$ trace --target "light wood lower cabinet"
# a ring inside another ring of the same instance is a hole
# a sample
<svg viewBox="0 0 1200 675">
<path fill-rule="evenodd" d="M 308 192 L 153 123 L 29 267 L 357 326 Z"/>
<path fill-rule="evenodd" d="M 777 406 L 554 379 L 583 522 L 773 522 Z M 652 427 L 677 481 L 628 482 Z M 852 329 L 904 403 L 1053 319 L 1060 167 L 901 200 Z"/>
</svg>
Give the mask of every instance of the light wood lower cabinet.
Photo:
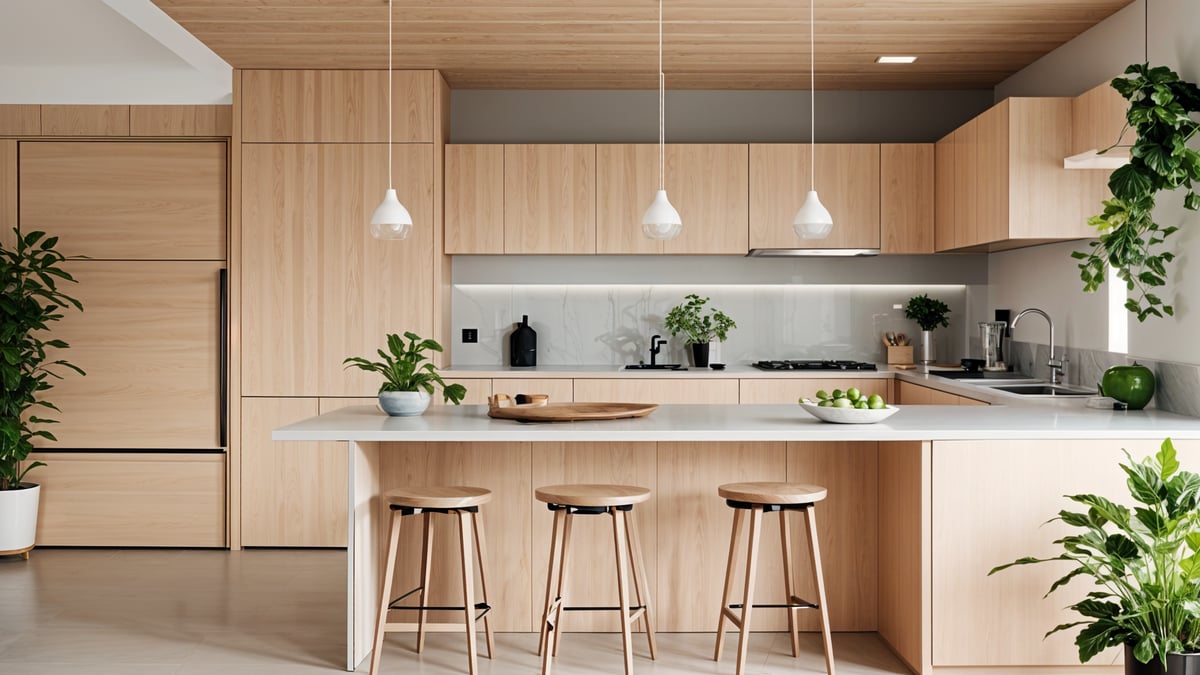
<svg viewBox="0 0 1200 675">
<path fill-rule="evenodd" d="M 168 547 L 225 547 L 225 537 L 225 454 L 221 452 L 191 453 L 75 453 L 46 452 L 32 454 L 29 458 L 47 463 L 29 473 L 29 478 L 42 485 L 37 544 L 45 546 L 145 546 Z"/>
<path fill-rule="evenodd" d="M 744 405 L 749 404 L 793 404 L 798 402 L 800 398 L 816 399 L 816 392 L 821 390 L 832 392 L 836 389 L 858 388 L 864 397 L 877 394 L 890 402 L 890 387 L 892 380 L 880 378 L 794 379 L 776 378 L 772 379 L 740 379 L 740 403 Z"/>
<path fill-rule="evenodd" d="M 344 443 L 275 442 L 270 439 L 271 431 L 275 428 L 344 406 L 368 403 L 373 399 L 339 399 L 319 401 L 315 398 L 242 398 L 241 455 L 241 526 L 243 546 L 345 547 L 347 540 L 347 480 L 348 462 Z"/>
<path fill-rule="evenodd" d="M 618 402 L 672 404 L 737 404 L 739 399 L 738 381 L 731 379 L 690 379 L 686 381 L 667 379 L 623 379 L 575 379 L 574 384 L 574 401 L 579 402 Z"/>
<path fill-rule="evenodd" d="M 896 381 L 897 392 L 896 397 L 896 403 L 902 405 L 989 405 L 987 402 L 942 391 L 933 388 L 902 381 Z"/>
<path fill-rule="evenodd" d="M 524 379 L 506 378 L 492 380 L 491 385 L 493 393 L 506 393 L 510 395 L 523 394 L 548 394 L 550 402 L 572 402 L 574 398 L 573 380 L 565 378 L 560 379 L 556 378 Z"/>
</svg>

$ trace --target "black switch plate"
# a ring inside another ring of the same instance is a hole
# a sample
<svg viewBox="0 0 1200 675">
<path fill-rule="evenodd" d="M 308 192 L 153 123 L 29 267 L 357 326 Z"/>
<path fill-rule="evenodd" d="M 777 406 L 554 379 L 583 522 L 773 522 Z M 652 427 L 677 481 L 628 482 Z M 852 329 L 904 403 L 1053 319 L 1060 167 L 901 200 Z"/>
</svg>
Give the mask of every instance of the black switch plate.
<svg viewBox="0 0 1200 675">
<path fill-rule="evenodd" d="M 462 331 L 462 342 L 466 344 L 478 343 L 478 330 L 473 328 L 464 328 Z"/>
</svg>

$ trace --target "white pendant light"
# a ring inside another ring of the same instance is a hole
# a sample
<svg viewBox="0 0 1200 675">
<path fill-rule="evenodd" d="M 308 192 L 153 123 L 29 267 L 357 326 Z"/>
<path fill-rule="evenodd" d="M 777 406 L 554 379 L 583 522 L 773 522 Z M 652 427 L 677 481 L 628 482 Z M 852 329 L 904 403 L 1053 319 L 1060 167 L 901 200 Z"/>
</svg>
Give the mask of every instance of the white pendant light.
<svg viewBox="0 0 1200 675">
<path fill-rule="evenodd" d="M 644 235 L 649 239 L 660 240 L 668 240 L 678 237 L 682 229 L 682 222 L 678 211 L 671 205 L 665 190 L 665 78 L 662 66 L 662 25 L 663 21 L 662 0 L 659 0 L 658 38 L 659 92 L 659 187 L 653 201 L 643 216 L 642 227 Z"/>
<path fill-rule="evenodd" d="M 370 222 L 370 232 L 375 239 L 406 239 L 410 233 L 413 221 L 409 212 L 399 201 L 392 182 L 392 47 L 393 43 L 392 28 L 392 8 L 393 0 L 389 0 L 388 5 L 388 105 L 387 109 L 388 125 L 388 187 L 383 200 L 373 213 Z"/>
<path fill-rule="evenodd" d="M 815 188 L 815 21 L 815 0 L 810 0 L 810 181 L 810 190 L 803 204 L 797 213 L 793 222 L 793 228 L 797 236 L 803 239 L 825 239 L 833 229 L 833 220 L 831 214 L 821 203 Z"/>
</svg>

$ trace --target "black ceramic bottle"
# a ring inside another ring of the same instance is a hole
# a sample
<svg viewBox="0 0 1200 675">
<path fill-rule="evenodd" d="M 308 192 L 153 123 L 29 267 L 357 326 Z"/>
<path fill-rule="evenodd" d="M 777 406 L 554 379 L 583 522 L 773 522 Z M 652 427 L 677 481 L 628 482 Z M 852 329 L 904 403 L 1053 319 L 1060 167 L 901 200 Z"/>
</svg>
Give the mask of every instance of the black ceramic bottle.
<svg viewBox="0 0 1200 675">
<path fill-rule="evenodd" d="M 529 326 L 528 315 L 523 315 L 521 324 L 516 327 L 510 336 L 510 366 L 515 367 L 531 367 L 536 366 L 537 354 L 537 333 Z"/>
</svg>

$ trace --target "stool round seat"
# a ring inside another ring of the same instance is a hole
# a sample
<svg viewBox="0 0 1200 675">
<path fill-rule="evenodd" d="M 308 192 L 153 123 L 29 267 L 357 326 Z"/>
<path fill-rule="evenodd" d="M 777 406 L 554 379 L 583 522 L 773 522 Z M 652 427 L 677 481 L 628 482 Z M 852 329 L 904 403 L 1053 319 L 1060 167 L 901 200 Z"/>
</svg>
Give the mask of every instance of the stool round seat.
<svg viewBox="0 0 1200 675">
<path fill-rule="evenodd" d="M 420 486 L 398 488 L 386 492 L 384 496 L 385 503 L 390 507 L 402 507 L 436 509 L 449 509 L 475 507 L 490 502 L 493 496 L 491 491 L 483 488 L 467 486 Z"/>
<path fill-rule="evenodd" d="M 647 501 L 651 495 L 650 489 L 635 486 L 604 484 L 570 484 L 546 486 L 536 489 L 535 494 L 537 500 L 549 504 L 580 507 L 605 507 L 630 505 Z"/>
<path fill-rule="evenodd" d="M 814 485 L 780 482 L 745 482 L 726 484 L 718 487 L 718 494 L 723 498 L 728 500 L 753 504 L 772 505 L 788 505 L 811 504 L 825 499 L 828 491 L 823 487 Z"/>
</svg>

